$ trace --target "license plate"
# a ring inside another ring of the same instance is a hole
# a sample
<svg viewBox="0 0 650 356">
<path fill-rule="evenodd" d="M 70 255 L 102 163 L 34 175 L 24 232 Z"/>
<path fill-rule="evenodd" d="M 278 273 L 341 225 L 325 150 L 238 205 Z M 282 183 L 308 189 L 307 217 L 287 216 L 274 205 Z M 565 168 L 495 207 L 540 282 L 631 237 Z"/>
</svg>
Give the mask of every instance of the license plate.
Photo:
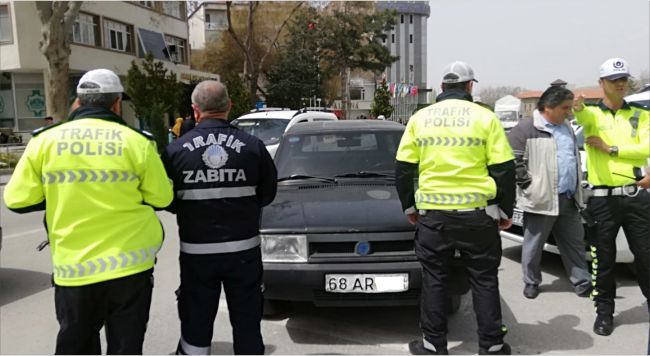
<svg viewBox="0 0 650 356">
<path fill-rule="evenodd" d="M 523 225 L 523 212 L 518 210 L 514 210 L 513 212 L 512 221 L 513 225 L 519 226 L 522 227 Z"/>
<path fill-rule="evenodd" d="M 409 286 L 409 280 L 407 272 L 398 274 L 325 274 L 325 291 L 333 293 L 386 293 L 407 291 Z"/>
</svg>

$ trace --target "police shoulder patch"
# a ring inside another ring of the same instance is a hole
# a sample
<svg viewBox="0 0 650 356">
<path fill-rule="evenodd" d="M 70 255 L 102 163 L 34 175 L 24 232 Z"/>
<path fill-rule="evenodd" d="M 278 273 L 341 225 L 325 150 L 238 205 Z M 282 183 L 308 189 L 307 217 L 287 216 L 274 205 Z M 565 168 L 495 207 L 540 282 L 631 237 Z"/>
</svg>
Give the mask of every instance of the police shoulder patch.
<svg viewBox="0 0 650 356">
<path fill-rule="evenodd" d="M 62 122 L 57 122 L 57 123 L 46 126 L 41 127 L 36 129 L 31 132 L 33 138 L 44 132 L 50 129 L 58 126 L 64 123 L 64 122 L 60 121 Z"/>
</svg>

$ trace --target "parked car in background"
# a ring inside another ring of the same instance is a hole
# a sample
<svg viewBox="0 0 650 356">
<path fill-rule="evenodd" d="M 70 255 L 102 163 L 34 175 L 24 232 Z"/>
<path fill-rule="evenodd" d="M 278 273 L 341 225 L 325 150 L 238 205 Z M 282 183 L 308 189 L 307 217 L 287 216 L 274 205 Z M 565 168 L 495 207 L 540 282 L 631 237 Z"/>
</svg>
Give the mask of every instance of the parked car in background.
<svg viewBox="0 0 650 356">
<path fill-rule="evenodd" d="M 253 109 L 250 113 L 241 116 L 233 120 L 231 124 L 248 133 L 257 137 L 263 141 L 272 157 L 274 156 L 281 138 L 285 131 L 298 123 L 321 121 L 328 121 L 337 120 L 336 114 L 330 112 L 307 110 L 309 109 L 293 110 L 278 108 Z"/>
<path fill-rule="evenodd" d="M 318 306 L 354 306 L 409 305 L 418 303 L 421 285 L 421 267 L 414 253 L 414 227 L 408 223 L 402 210 L 395 185 L 394 172 L 395 155 L 404 129 L 403 125 L 394 122 L 378 120 L 334 120 L 295 125 L 288 130 L 282 139 L 275 158 L 279 179 L 277 195 L 274 201 L 263 210 L 260 232 L 262 240 L 262 258 L 264 263 L 265 313 L 269 313 L 278 301 L 309 301 Z M 464 270 L 458 265 L 451 270 L 449 311 L 455 311 L 460 303 L 460 296 L 470 288 Z"/>
</svg>

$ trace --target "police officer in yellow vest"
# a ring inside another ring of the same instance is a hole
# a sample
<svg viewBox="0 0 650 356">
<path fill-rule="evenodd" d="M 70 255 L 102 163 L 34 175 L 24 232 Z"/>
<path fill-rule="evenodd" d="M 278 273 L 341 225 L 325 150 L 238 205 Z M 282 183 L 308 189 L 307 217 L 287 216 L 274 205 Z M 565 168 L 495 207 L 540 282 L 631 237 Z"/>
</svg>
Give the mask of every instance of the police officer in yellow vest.
<svg viewBox="0 0 650 356">
<path fill-rule="evenodd" d="M 117 75 L 106 69 L 88 71 L 80 80 L 77 89 L 76 110 L 70 114 L 69 121 L 42 128 L 35 132 L 4 191 L 6 206 L 17 213 L 45 210 L 45 220 L 53 260 L 56 314 L 60 325 L 55 354 L 101 354 L 99 330 L 105 328 L 108 354 L 141 354 L 149 311 L 153 284 L 152 273 L 156 255 L 162 244 L 163 229 L 153 209 L 169 206 L 173 197 L 172 189 L 151 136 L 129 127 L 120 116 L 122 86 Z"/>
<path fill-rule="evenodd" d="M 623 227 L 628 244 L 635 258 L 635 265 L 640 288 L 647 301 L 649 297 L 650 269 L 650 194 L 636 185 L 635 176 L 640 176 L 650 154 L 650 125 L 648 111 L 643 106 L 633 103 L 627 103 L 624 99 L 627 89 L 630 72 L 625 59 L 613 58 L 604 62 L 600 68 L 600 84 L 606 97 L 596 105 L 584 105 L 584 97 L 580 96 L 574 101 L 574 112 L 577 122 L 585 128 L 588 180 L 592 188 L 587 210 L 595 222 L 595 235 L 590 238 L 593 259 L 592 268 L 594 288 L 592 296 L 596 304 L 597 314 L 593 329 L 596 334 L 607 336 L 613 332 L 613 315 L 615 306 L 616 286 L 614 271 L 616 256 L 616 237 L 620 228 Z"/>
<path fill-rule="evenodd" d="M 497 273 L 502 253 L 499 230 L 510 227 L 515 197 L 515 175 L 514 156 L 499 120 L 493 112 L 472 102 L 471 92 L 475 81 L 473 70 L 466 63 L 458 61 L 450 64 L 445 68 L 442 81 L 442 93 L 437 98 L 437 103 L 421 110 L 410 118 L 396 156 L 396 183 L 402 206 L 409 221 L 416 226 L 415 251 L 423 269 L 420 321 L 423 338 L 410 343 L 409 348 L 412 354 L 447 354 L 447 328 L 446 307 L 449 266 L 456 250 L 460 252 L 469 275 L 478 325 L 479 354 L 511 354 L 510 346 L 503 341 L 506 330 L 502 323 Z M 414 176 L 418 174 L 418 190 L 414 190 Z"/>
</svg>

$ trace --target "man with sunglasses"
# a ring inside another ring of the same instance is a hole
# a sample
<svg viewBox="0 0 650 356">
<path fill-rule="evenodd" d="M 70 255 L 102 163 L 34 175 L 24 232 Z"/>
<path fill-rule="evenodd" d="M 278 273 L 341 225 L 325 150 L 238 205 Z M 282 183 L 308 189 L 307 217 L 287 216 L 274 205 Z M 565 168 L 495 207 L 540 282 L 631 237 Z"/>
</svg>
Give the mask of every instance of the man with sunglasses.
<svg viewBox="0 0 650 356">
<path fill-rule="evenodd" d="M 638 187 L 635 181 L 635 172 L 645 166 L 650 154 L 650 128 L 648 110 L 638 104 L 625 102 L 624 97 L 628 88 L 629 68 L 625 60 L 618 57 L 606 60 L 601 66 L 599 83 L 606 95 L 602 101 L 594 105 L 585 105 L 583 95 L 575 99 L 573 110 L 578 123 L 585 128 L 588 179 L 592 192 L 587 211 L 596 223 L 595 232 L 590 238 L 594 289 L 592 295 L 596 305 L 597 315 L 593 329 L 596 334 L 606 336 L 612 334 L 616 291 L 614 271 L 616 256 L 616 237 L 620 228 L 624 229 L 628 244 L 635 258 L 634 262 L 641 291 L 645 297 L 649 299 L 650 243 L 649 235 L 650 227 L 650 193 Z"/>
</svg>

